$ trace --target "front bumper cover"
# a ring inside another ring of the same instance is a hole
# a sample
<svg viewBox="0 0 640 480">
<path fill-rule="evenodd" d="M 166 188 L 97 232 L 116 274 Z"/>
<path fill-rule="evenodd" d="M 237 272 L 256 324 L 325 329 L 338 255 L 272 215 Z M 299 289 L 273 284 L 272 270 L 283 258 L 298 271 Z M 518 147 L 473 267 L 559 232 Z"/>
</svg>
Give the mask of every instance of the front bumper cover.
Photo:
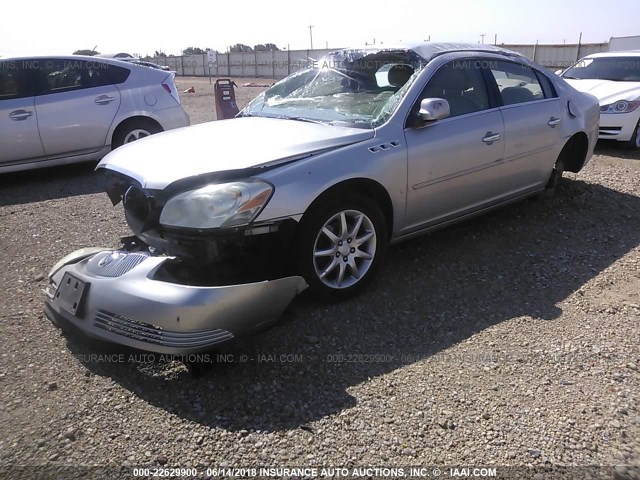
<svg viewBox="0 0 640 480">
<path fill-rule="evenodd" d="M 243 334 L 247 334 L 277 320 L 295 296 L 308 287 L 302 277 L 294 276 L 265 281 L 222 286 L 196 286 L 170 282 L 157 274 L 171 257 L 153 255 L 147 252 L 130 252 L 118 250 L 106 250 L 88 255 L 84 249 L 64 257 L 65 261 L 49 273 L 50 287 L 46 290 L 45 313 L 54 324 L 67 323 L 90 338 L 146 351 L 167 354 L 187 354 L 203 352 Z"/>
<path fill-rule="evenodd" d="M 632 113 L 620 114 L 600 114 L 599 140 L 607 140 L 628 141 L 632 139 L 636 126 L 638 123 L 638 116 L 637 112 L 630 112 Z"/>
</svg>

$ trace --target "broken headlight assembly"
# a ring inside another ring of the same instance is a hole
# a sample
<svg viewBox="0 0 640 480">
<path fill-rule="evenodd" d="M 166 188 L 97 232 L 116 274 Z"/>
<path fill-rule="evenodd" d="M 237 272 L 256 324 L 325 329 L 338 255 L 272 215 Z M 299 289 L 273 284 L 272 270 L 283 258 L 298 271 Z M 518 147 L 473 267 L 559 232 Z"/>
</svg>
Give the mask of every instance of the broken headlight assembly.
<svg viewBox="0 0 640 480">
<path fill-rule="evenodd" d="M 247 181 L 208 185 L 204 187 L 182 193 L 175 196 L 168 200 L 160 215 L 160 224 L 169 227 L 180 227 L 198 229 L 207 229 L 245 225 L 254 220 L 269 200 L 274 190 L 273 186 L 265 181 L 257 180 L 249 180 Z"/>
</svg>

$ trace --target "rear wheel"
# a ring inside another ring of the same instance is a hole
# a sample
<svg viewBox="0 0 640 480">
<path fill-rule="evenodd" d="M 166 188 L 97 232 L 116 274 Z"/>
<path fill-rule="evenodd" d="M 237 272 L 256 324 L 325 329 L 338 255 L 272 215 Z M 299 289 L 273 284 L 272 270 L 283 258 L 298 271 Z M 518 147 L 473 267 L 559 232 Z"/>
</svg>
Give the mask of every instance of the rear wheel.
<svg viewBox="0 0 640 480">
<path fill-rule="evenodd" d="M 346 198 L 327 201 L 316 205 L 306 214 L 301 223 L 297 252 L 298 268 L 309 285 L 311 293 L 317 298 L 324 301 L 339 301 L 355 294 L 370 282 L 386 253 L 388 238 L 387 228 L 383 213 L 375 203 L 366 197 L 352 195 Z"/>
<path fill-rule="evenodd" d="M 162 131 L 162 128 L 156 123 L 150 120 L 139 119 L 128 122 L 119 127 L 114 135 L 113 144 L 113 148 L 116 148 L 125 144 L 130 143 Z"/>
</svg>

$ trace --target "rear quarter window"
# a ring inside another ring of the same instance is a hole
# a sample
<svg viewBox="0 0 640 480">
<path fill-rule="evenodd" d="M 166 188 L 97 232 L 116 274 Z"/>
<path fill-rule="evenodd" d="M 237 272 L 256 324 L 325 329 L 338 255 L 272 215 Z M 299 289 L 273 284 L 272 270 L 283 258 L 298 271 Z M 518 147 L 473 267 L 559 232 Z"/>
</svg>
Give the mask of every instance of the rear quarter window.
<svg viewBox="0 0 640 480">
<path fill-rule="evenodd" d="M 118 84 L 123 83 L 127 80 L 131 73 L 130 69 L 123 67 L 118 66 L 110 65 L 110 75 L 112 79 L 113 83 Z"/>
<path fill-rule="evenodd" d="M 545 74 L 535 69 L 534 71 L 539 81 L 543 91 L 545 98 L 553 98 L 557 97 L 557 93 L 553 84 Z"/>
</svg>

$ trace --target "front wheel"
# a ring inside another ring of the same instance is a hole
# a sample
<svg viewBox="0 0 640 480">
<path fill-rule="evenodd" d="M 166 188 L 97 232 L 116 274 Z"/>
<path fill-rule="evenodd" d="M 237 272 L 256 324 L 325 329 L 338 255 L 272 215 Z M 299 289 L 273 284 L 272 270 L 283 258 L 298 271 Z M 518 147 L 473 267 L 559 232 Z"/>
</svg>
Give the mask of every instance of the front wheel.
<svg viewBox="0 0 640 480">
<path fill-rule="evenodd" d="M 636 150 L 640 149 L 640 120 L 639 120 L 634 131 L 630 140 L 625 142 L 622 142 L 623 147 L 634 150 Z"/>
<path fill-rule="evenodd" d="M 315 297 L 323 301 L 333 302 L 345 299 L 355 294 L 370 282 L 386 253 L 388 242 L 388 233 L 385 219 L 379 207 L 369 198 L 358 196 L 351 196 L 343 199 L 324 202 L 313 207 L 305 215 L 300 226 L 301 230 L 297 240 L 298 246 L 297 259 L 300 272 L 309 285 L 310 291 Z"/>
</svg>

